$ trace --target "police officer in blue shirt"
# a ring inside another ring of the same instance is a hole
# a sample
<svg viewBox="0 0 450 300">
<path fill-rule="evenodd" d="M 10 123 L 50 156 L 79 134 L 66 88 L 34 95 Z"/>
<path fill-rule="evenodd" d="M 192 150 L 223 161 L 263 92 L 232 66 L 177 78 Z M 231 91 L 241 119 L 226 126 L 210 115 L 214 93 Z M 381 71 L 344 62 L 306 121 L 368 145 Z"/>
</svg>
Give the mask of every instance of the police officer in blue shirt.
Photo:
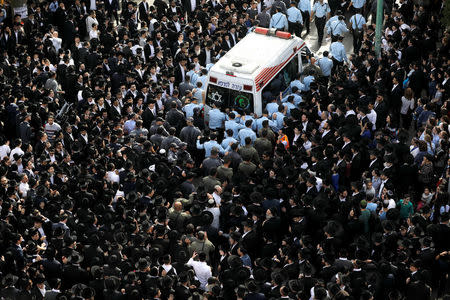
<svg viewBox="0 0 450 300">
<path fill-rule="evenodd" d="M 314 16 L 315 16 L 315 23 L 318 33 L 318 45 L 321 46 L 323 38 L 324 33 L 324 29 L 327 18 L 328 18 L 331 11 L 329 5 L 322 0 L 320 0 L 314 4 L 312 10 L 312 14 L 310 18 L 311 21 Z"/>
<path fill-rule="evenodd" d="M 276 127 L 276 122 L 269 119 L 269 114 L 267 110 L 266 109 L 262 111 L 262 116 L 257 119 L 256 118 L 255 124 L 256 122 L 256 132 L 260 132 L 258 131 L 263 128 L 263 123 L 266 119 L 269 123 L 269 126 L 272 127 Z"/>
<path fill-rule="evenodd" d="M 346 53 L 345 48 L 342 42 L 343 41 L 343 37 L 341 35 L 339 38 L 338 36 L 338 41 L 331 43 L 330 48 L 330 52 L 332 56 L 333 62 L 333 68 L 332 72 L 334 72 L 337 67 L 343 65 L 344 61 L 347 62 L 348 60 Z"/>
<path fill-rule="evenodd" d="M 303 27 L 303 20 L 302 15 L 300 11 L 296 6 L 296 2 L 291 2 L 291 6 L 287 11 L 289 30 L 290 33 L 300 37 Z"/>
<path fill-rule="evenodd" d="M 223 129 L 224 123 L 226 119 L 226 117 L 225 113 L 221 112 L 214 102 L 212 108 L 209 112 L 209 128 L 212 130 L 218 130 Z"/>
<path fill-rule="evenodd" d="M 275 28 L 279 30 L 285 30 L 285 32 L 288 28 L 288 23 L 287 19 L 285 15 L 281 13 L 281 9 L 278 7 L 275 8 L 276 12 L 271 18 L 269 28 Z"/>
<path fill-rule="evenodd" d="M 246 137 L 250 137 L 252 141 L 252 145 L 256 138 L 256 134 L 254 130 L 252 128 L 253 121 L 252 120 L 248 120 L 245 122 L 245 126 L 246 128 L 240 130 L 238 135 L 240 143 L 241 146 L 245 146 L 245 139 Z"/>
<path fill-rule="evenodd" d="M 269 102 L 266 106 L 266 110 L 268 111 L 268 115 L 271 116 L 276 112 L 278 111 L 279 103 L 278 105 L 276 97 L 273 97 L 271 102 Z"/>
<path fill-rule="evenodd" d="M 348 30 L 347 26 L 345 24 L 344 20 L 344 16 L 338 16 L 338 20 L 333 21 L 328 28 L 327 34 L 331 35 L 332 41 L 333 42 L 337 41 L 339 36 L 344 35 Z"/>
<path fill-rule="evenodd" d="M 347 10 L 350 10 L 351 7 L 353 7 L 353 13 L 361 12 L 363 11 L 366 0 L 352 0 L 349 5 Z"/>
<path fill-rule="evenodd" d="M 298 7 L 301 12 L 303 21 L 304 21 L 304 25 L 306 29 L 306 34 L 309 34 L 310 30 L 310 23 L 311 5 L 310 0 L 300 0 L 298 4 Z"/>
<path fill-rule="evenodd" d="M 229 129 L 226 129 L 225 132 L 225 137 L 222 141 L 221 145 L 224 149 L 228 148 L 228 146 L 232 144 L 237 143 L 237 141 L 233 136 L 233 130 Z"/>
<path fill-rule="evenodd" d="M 302 98 L 301 96 L 297 94 L 298 90 L 297 86 L 292 88 L 292 93 L 284 97 L 281 101 L 282 103 L 286 103 L 287 102 L 289 97 L 291 96 L 293 97 L 293 101 L 294 105 L 298 107 L 298 105 L 302 102 Z"/>
<path fill-rule="evenodd" d="M 191 102 L 184 106 L 182 109 L 185 112 L 186 118 L 193 117 L 194 113 L 194 109 L 197 108 L 201 109 L 203 106 L 203 104 L 198 104 L 198 100 L 196 97 L 192 97 Z"/>
<path fill-rule="evenodd" d="M 236 116 L 234 112 L 230 112 L 228 115 L 228 119 L 230 120 L 225 121 L 225 130 L 232 130 L 233 134 L 232 137 L 237 140 L 239 131 L 240 130 L 246 127 L 244 125 L 239 123 L 239 120 L 236 120 Z"/>
<path fill-rule="evenodd" d="M 352 29 L 353 41 L 354 53 L 358 53 L 360 46 L 361 48 L 362 36 L 363 29 L 366 25 L 366 20 L 363 15 L 359 14 L 361 13 L 356 13 L 351 17 L 349 21 L 350 21 L 351 29 Z"/>
<path fill-rule="evenodd" d="M 196 144 L 197 149 L 204 149 L 205 151 L 205 158 L 206 158 L 210 157 L 212 148 L 216 147 L 222 155 L 224 155 L 226 151 L 227 153 L 229 147 L 225 150 L 217 141 L 217 134 L 215 133 L 211 133 L 210 136 L 210 140 L 203 143 L 203 144 L 200 142 L 201 136 L 198 136 Z"/>
<path fill-rule="evenodd" d="M 328 51 L 324 51 L 323 53 L 323 57 L 318 60 L 318 64 L 322 72 L 323 78 L 324 76 L 323 80 L 325 84 L 328 84 L 329 77 L 331 76 L 331 72 L 333 67 L 333 61 L 327 56 L 329 56 L 329 52 Z"/>
</svg>

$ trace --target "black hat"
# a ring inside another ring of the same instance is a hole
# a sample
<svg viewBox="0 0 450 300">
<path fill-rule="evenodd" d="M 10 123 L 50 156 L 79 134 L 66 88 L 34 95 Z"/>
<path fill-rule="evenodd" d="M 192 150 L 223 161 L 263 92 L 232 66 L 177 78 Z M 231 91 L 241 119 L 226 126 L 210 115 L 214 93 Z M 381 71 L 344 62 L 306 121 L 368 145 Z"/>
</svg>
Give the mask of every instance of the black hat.
<svg viewBox="0 0 450 300">
<path fill-rule="evenodd" d="M 18 281 L 18 277 L 10 273 L 8 273 L 2 280 L 2 285 L 3 287 L 12 286 Z"/>
<path fill-rule="evenodd" d="M 138 262 L 136 263 L 136 267 L 141 270 L 144 269 L 148 268 L 150 265 L 146 258 L 140 258 Z"/>
<path fill-rule="evenodd" d="M 297 217 L 303 217 L 305 214 L 303 209 L 299 208 L 295 208 L 290 211 L 290 214 L 292 218 Z"/>
<path fill-rule="evenodd" d="M 81 263 L 84 259 L 84 257 L 80 254 L 75 252 L 75 253 L 72 254 L 69 258 L 69 262 L 74 263 L 72 264 L 77 264 Z"/>
<path fill-rule="evenodd" d="M 201 219 L 203 223 L 204 227 L 205 226 L 211 225 L 214 219 L 214 218 L 213 214 L 209 211 L 203 211 L 201 214 Z"/>
<path fill-rule="evenodd" d="M 88 299 L 94 297 L 95 297 L 96 294 L 94 289 L 91 287 L 87 287 L 82 290 L 81 295 L 83 298 Z"/>
</svg>

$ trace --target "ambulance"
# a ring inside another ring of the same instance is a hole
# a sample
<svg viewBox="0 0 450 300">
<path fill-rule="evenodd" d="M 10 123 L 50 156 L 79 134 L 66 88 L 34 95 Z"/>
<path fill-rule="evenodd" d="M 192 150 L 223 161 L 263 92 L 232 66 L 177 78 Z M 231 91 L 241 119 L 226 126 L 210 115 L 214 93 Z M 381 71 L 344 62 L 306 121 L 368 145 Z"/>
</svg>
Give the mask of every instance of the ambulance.
<svg viewBox="0 0 450 300">
<path fill-rule="evenodd" d="M 310 52 L 304 41 L 300 38 L 286 32 L 258 27 L 248 34 L 223 56 L 218 61 L 209 71 L 205 103 L 208 111 L 214 103 L 223 110 L 227 108 L 241 113 L 244 111 L 261 115 L 266 103 L 263 103 L 263 96 L 265 92 L 270 92 L 272 81 L 277 77 L 285 82 L 285 86 L 289 86 L 295 75 L 302 72 L 303 65 L 306 61 L 306 57 Z"/>
</svg>

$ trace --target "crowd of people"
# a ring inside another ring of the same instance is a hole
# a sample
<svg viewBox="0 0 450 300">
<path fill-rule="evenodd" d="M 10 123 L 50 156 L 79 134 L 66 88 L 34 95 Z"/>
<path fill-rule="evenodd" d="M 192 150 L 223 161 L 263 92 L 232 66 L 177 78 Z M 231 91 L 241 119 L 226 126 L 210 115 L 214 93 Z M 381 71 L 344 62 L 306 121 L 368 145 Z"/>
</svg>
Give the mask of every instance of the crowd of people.
<svg viewBox="0 0 450 300">
<path fill-rule="evenodd" d="M 449 216 L 450 34 L 439 22 L 445 0 L 385 0 L 380 58 L 374 53 L 376 1 L 363 0 L 273 1 L 194 0 L 141 2 L 80 0 L 27 1 L 27 17 L 22 19 L 5 0 L 0 9 L 0 162 L 0 299 L 239 299 L 252 300 L 275 299 L 449 299 L 450 237 Z M 291 82 L 284 82 L 281 75 L 265 89 L 263 115 L 230 107 L 205 107 L 208 73 L 215 62 L 257 26 L 287 30 L 300 37 L 313 34 L 312 25 L 316 26 L 319 46 L 326 37 L 333 39 L 329 50 L 318 56 L 310 55 L 303 72 Z M 353 53 L 342 44 L 343 39 L 353 39 Z"/>
</svg>

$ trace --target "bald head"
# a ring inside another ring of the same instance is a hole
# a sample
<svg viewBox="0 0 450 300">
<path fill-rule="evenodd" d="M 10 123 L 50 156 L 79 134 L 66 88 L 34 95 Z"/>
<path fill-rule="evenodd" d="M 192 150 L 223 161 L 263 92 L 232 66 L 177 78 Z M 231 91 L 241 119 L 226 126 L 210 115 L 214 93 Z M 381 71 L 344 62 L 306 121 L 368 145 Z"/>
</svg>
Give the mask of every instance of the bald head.
<svg viewBox="0 0 450 300">
<path fill-rule="evenodd" d="M 173 206 L 176 211 L 181 211 L 182 209 L 182 203 L 179 201 L 175 201 L 177 202 L 174 202 Z"/>
</svg>

